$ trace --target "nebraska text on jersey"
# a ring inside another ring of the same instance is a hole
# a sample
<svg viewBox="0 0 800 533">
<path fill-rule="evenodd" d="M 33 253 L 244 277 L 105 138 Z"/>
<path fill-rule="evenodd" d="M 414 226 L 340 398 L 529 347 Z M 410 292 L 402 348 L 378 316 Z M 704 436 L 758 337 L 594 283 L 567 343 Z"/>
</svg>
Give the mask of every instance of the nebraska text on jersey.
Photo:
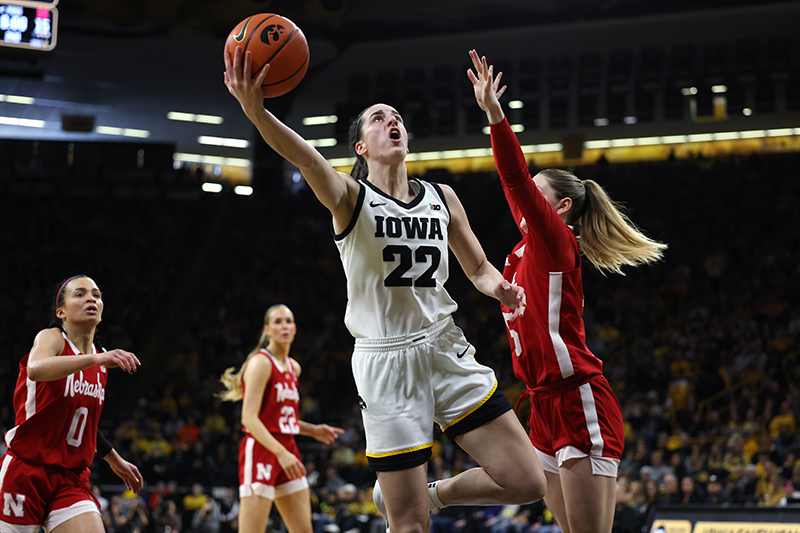
<svg viewBox="0 0 800 533">
<path fill-rule="evenodd" d="M 274 385 L 276 390 L 276 396 L 277 402 L 291 401 L 298 402 L 299 400 L 299 394 L 296 387 L 294 383 L 283 383 L 279 382 Z"/>
<path fill-rule="evenodd" d="M 102 404 L 104 400 L 105 391 L 100 379 L 99 375 L 97 375 L 97 383 L 91 383 L 84 380 L 83 371 L 67 376 L 64 397 L 68 396 L 73 397 L 77 394 L 95 398 Z M 79 376 L 77 380 L 75 378 L 76 374 Z"/>
</svg>

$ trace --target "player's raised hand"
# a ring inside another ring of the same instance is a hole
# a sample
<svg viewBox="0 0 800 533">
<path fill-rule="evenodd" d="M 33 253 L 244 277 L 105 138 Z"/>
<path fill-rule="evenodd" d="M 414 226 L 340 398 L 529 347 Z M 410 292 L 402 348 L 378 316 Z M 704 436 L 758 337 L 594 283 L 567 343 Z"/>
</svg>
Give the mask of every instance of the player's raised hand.
<svg viewBox="0 0 800 533">
<path fill-rule="evenodd" d="M 473 84 L 476 100 L 479 106 L 482 110 L 487 111 L 488 106 L 499 106 L 499 99 L 505 92 L 507 86 L 499 86 L 503 75 L 500 71 L 495 78 L 494 75 L 493 66 L 488 64 L 485 56 L 479 58 L 475 49 L 469 52 L 475 70 L 468 70 L 468 77 Z"/>
<path fill-rule="evenodd" d="M 502 121 L 504 117 L 504 113 L 498 99 L 504 94 L 507 87 L 499 85 L 502 78 L 502 72 L 498 73 L 494 78 L 493 66 L 488 65 L 485 56 L 479 57 L 475 50 L 471 50 L 469 53 L 473 63 L 474 70 L 467 70 L 468 77 L 473 84 L 476 100 L 480 108 L 485 111 L 489 120 L 490 124 L 496 124 Z"/>
<path fill-rule="evenodd" d="M 251 52 L 242 53 L 242 47 L 237 46 L 232 59 L 227 51 L 224 52 L 224 60 L 226 69 L 224 75 L 224 81 L 229 91 L 239 102 L 245 114 L 249 116 L 253 112 L 263 107 L 264 96 L 261 86 L 270 68 L 269 64 L 264 66 L 254 79 L 252 75 L 252 56 Z"/>
</svg>

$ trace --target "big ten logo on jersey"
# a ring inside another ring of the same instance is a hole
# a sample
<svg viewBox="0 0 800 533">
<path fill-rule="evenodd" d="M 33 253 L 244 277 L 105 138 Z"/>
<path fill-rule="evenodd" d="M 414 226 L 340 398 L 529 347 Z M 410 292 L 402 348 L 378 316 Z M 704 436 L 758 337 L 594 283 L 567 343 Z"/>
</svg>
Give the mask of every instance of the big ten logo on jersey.
<svg viewBox="0 0 800 533">
<path fill-rule="evenodd" d="M 271 464 L 256 463 L 256 479 L 259 481 L 269 481 L 271 478 L 273 467 L 273 465 Z"/>
<path fill-rule="evenodd" d="M 3 492 L 3 514 L 10 517 L 12 514 L 17 517 L 22 517 L 24 513 L 23 508 L 25 500 L 25 496 L 20 494 L 12 494 Z"/>
<path fill-rule="evenodd" d="M 439 218 L 419 217 L 387 217 L 375 215 L 375 237 L 384 238 L 382 237 L 414 239 L 444 240 L 443 233 L 441 227 L 441 222 Z"/>
</svg>

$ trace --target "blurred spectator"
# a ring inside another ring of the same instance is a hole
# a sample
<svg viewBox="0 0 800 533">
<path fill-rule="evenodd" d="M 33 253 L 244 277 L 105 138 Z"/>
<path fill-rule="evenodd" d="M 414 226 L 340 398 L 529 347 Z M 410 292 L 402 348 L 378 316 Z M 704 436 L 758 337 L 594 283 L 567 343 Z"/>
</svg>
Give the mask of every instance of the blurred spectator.
<svg viewBox="0 0 800 533">
<path fill-rule="evenodd" d="M 759 502 L 760 506 L 774 507 L 773 506 L 785 505 L 787 500 L 786 483 L 786 479 L 776 474 L 770 479 L 770 486 L 768 490 L 761 494 Z"/>
<path fill-rule="evenodd" d="M 329 465 L 325 471 L 325 480 L 323 486 L 324 492 L 328 493 L 337 494 L 339 490 L 346 482 L 341 476 L 336 466 L 334 465 Z"/>
<path fill-rule="evenodd" d="M 203 486 L 199 483 L 194 483 L 191 488 L 191 492 L 183 497 L 182 503 L 183 511 L 183 523 L 192 524 L 193 519 L 196 511 L 200 510 L 205 504 L 209 502 L 209 497 L 204 492 Z"/>
<path fill-rule="evenodd" d="M 238 525 L 239 503 L 238 494 L 231 488 L 224 488 L 222 496 L 219 501 L 220 523 L 220 533 L 233 533 L 238 531 Z"/>
<path fill-rule="evenodd" d="M 674 474 L 671 467 L 664 463 L 664 454 L 663 450 L 657 450 L 652 451 L 650 455 L 651 463 L 650 465 L 651 469 L 651 479 L 659 483 L 662 482 L 667 474 Z"/>
<path fill-rule="evenodd" d="M 150 516 L 145 503 L 140 497 L 134 500 L 129 512 L 129 517 L 130 533 L 142 533 L 149 530 Z"/>
<path fill-rule="evenodd" d="M 220 508 L 217 502 L 213 499 L 208 499 L 200 508 L 193 512 L 190 533 L 220 533 L 221 517 Z"/>
<path fill-rule="evenodd" d="M 647 516 L 642 514 L 640 507 L 633 502 L 630 495 L 627 493 L 623 484 L 617 482 L 615 511 L 612 531 L 615 533 L 641 533 L 642 529 L 646 525 Z"/>
<path fill-rule="evenodd" d="M 97 501 L 100 506 L 100 510 L 101 514 L 107 510 L 109 503 L 108 499 L 102 496 L 100 489 L 97 485 L 92 485 L 91 489 L 93 494 L 97 500 Z"/>
<path fill-rule="evenodd" d="M 647 509 L 642 511 L 643 514 L 648 515 L 650 510 L 654 505 L 658 505 L 662 498 L 662 495 L 658 485 L 655 481 L 649 480 L 644 487 L 644 503 Z"/>
<path fill-rule="evenodd" d="M 191 448 L 197 441 L 200 435 L 200 429 L 197 425 L 195 416 L 191 415 L 187 419 L 185 424 L 180 429 L 177 434 L 184 448 Z"/>
<path fill-rule="evenodd" d="M 706 467 L 705 458 L 701 450 L 702 450 L 700 445 L 696 443 L 691 446 L 691 452 L 684 460 L 683 466 L 686 474 L 697 478 L 697 476 L 706 471 Z"/>
<path fill-rule="evenodd" d="M 725 487 L 725 478 L 728 477 L 721 472 L 714 472 L 709 475 L 706 485 L 706 498 L 705 503 L 712 504 L 727 504 L 731 503 L 731 497 Z"/>
<path fill-rule="evenodd" d="M 793 413 L 791 404 L 789 400 L 782 400 L 779 405 L 779 411 L 770 421 L 768 426 L 770 437 L 774 439 L 778 438 L 781 433 L 781 427 L 785 425 L 784 432 L 789 439 L 793 438 L 797 430 L 797 422 Z"/>
<path fill-rule="evenodd" d="M 791 482 L 791 489 L 787 492 L 786 497 L 786 504 L 795 505 L 800 503 L 800 480 L 795 480 Z"/>
<path fill-rule="evenodd" d="M 744 441 L 741 435 L 735 433 L 730 439 L 728 443 L 728 448 L 722 460 L 721 467 L 732 473 L 737 465 L 745 465 L 750 462 L 749 458 L 745 455 L 743 448 Z"/>
<path fill-rule="evenodd" d="M 154 533 L 180 533 L 182 530 L 182 519 L 175 502 L 171 500 L 163 500 L 155 509 L 153 513 L 154 517 Z"/>
<path fill-rule="evenodd" d="M 684 476 L 680 482 L 680 498 L 679 503 L 686 505 L 690 505 L 704 503 L 705 499 L 705 496 L 702 491 L 698 488 L 695 480 L 690 476 Z"/>
<path fill-rule="evenodd" d="M 673 474 L 667 473 L 664 477 L 663 481 L 660 486 L 661 497 L 660 501 L 667 504 L 677 504 L 681 503 L 682 495 L 677 477 Z"/>
</svg>

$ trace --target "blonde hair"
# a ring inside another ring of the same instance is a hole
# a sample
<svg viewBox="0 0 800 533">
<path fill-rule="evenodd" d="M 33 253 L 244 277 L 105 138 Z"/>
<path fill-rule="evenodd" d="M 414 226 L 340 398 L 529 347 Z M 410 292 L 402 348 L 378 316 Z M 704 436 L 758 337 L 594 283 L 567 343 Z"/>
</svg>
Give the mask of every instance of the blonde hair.
<svg viewBox="0 0 800 533">
<path fill-rule="evenodd" d="M 250 358 L 269 345 L 270 338 L 267 333 L 263 328 L 257 344 L 248 355 L 237 372 L 234 366 L 226 369 L 220 378 L 225 390 L 216 395 L 224 401 L 238 401 L 243 399 L 243 373 Z M 269 324 L 270 318 L 272 313 L 279 308 L 289 308 L 283 304 L 277 304 L 268 308 L 264 316 L 264 325 Z"/>
<path fill-rule="evenodd" d="M 559 200 L 568 196 L 572 201 L 572 206 L 567 216 L 567 223 L 571 224 L 579 229 L 578 241 L 582 252 L 595 268 L 604 273 L 608 271 L 624 275 L 621 267 L 654 263 L 662 258 L 667 245 L 647 237 L 626 215 L 618 204 L 613 201 L 602 187 L 592 180 L 580 180 L 573 173 L 559 169 L 547 169 L 540 172 L 548 181 Z"/>
</svg>

